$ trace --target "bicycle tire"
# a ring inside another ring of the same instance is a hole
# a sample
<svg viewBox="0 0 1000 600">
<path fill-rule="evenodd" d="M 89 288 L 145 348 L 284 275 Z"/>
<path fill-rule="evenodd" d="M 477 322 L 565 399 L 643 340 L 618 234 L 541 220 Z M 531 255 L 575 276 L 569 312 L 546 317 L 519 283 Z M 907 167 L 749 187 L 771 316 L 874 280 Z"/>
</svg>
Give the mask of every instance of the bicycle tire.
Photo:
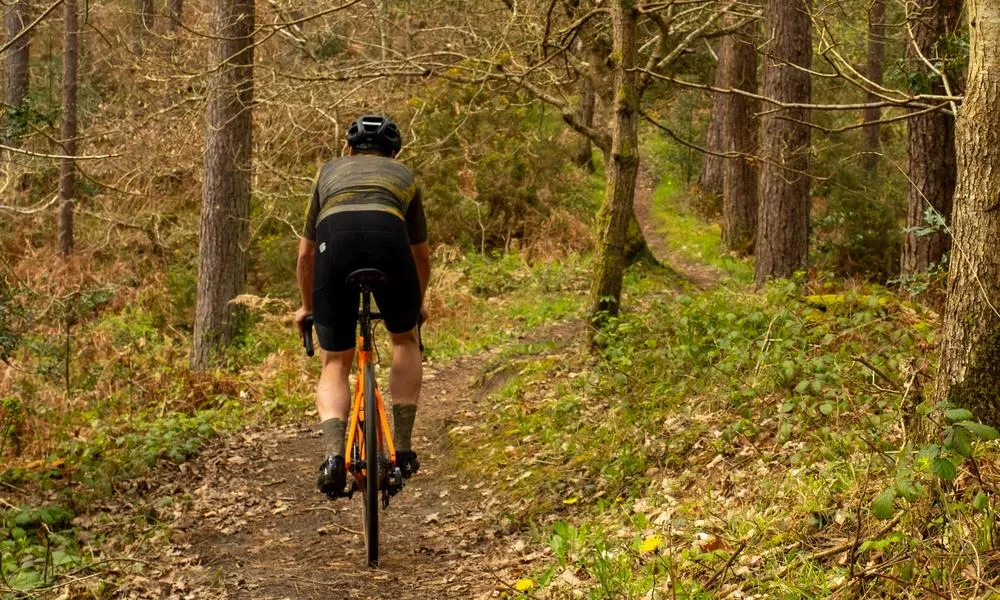
<svg viewBox="0 0 1000 600">
<path fill-rule="evenodd" d="M 378 432 L 379 425 L 375 391 L 375 380 L 374 365 L 366 363 L 364 374 L 364 410 L 365 416 L 364 427 L 366 462 L 365 486 L 363 502 L 364 526 L 368 567 L 377 567 L 379 559 L 379 517 L 378 513 L 379 495 L 379 455 Z"/>
</svg>

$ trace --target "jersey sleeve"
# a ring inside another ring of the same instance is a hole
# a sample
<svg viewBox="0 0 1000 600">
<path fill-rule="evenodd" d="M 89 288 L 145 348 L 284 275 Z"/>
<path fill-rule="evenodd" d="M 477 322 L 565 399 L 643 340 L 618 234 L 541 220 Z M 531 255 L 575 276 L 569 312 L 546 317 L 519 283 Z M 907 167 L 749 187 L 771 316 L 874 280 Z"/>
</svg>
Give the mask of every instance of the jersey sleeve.
<svg viewBox="0 0 1000 600">
<path fill-rule="evenodd" d="M 411 246 L 426 242 L 428 238 L 427 233 L 426 219 L 422 204 L 422 194 L 419 187 L 418 187 L 407 209 L 405 220 L 408 234 Z"/>
<path fill-rule="evenodd" d="M 311 196 L 307 206 L 305 218 L 305 223 L 301 237 L 311 241 L 316 241 L 316 222 L 320 209 L 319 186 L 319 175 L 318 173 L 313 183 Z"/>
</svg>

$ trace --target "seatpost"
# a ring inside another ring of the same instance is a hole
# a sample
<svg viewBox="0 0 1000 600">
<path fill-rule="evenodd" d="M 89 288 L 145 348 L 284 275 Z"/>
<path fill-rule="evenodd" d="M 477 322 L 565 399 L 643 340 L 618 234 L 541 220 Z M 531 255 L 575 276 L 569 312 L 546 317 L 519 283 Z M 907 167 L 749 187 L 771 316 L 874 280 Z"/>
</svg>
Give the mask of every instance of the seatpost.
<svg viewBox="0 0 1000 600">
<path fill-rule="evenodd" d="M 363 351 L 368 352 L 372 351 L 371 328 L 371 323 L 370 319 L 371 311 L 371 290 L 366 286 L 362 286 L 362 317 Z"/>
</svg>

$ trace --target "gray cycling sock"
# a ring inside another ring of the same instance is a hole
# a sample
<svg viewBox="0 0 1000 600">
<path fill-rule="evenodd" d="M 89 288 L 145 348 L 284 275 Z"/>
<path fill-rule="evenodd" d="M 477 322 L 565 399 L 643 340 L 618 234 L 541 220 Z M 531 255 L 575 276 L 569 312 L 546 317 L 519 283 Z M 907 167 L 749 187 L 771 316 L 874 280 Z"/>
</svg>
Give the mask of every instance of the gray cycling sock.
<svg viewBox="0 0 1000 600">
<path fill-rule="evenodd" d="M 394 404 L 392 408 L 393 412 L 395 447 L 396 451 L 411 451 L 411 436 L 414 425 L 417 408 L 417 404 Z"/>
<path fill-rule="evenodd" d="M 326 455 L 329 457 L 337 455 L 343 456 L 345 451 L 345 437 L 347 424 L 344 420 L 334 417 L 321 422 Z"/>
</svg>

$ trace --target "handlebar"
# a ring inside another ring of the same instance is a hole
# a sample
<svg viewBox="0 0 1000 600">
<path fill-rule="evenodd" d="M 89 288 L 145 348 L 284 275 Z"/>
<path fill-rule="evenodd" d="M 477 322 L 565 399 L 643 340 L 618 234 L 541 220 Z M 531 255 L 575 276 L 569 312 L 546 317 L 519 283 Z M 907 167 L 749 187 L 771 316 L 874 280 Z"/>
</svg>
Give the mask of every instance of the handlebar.
<svg viewBox="0 0 1000 600">
<path fill-rule="evenodd" d="M 314 320 L 312 315 L 310 314 L 303 320 L 303 327 L 301 332 L 303 340 L 303 343 L 307 356 L 312 357 L 314 354 L 314 349 L 312 335 Z"/>
</svg>

